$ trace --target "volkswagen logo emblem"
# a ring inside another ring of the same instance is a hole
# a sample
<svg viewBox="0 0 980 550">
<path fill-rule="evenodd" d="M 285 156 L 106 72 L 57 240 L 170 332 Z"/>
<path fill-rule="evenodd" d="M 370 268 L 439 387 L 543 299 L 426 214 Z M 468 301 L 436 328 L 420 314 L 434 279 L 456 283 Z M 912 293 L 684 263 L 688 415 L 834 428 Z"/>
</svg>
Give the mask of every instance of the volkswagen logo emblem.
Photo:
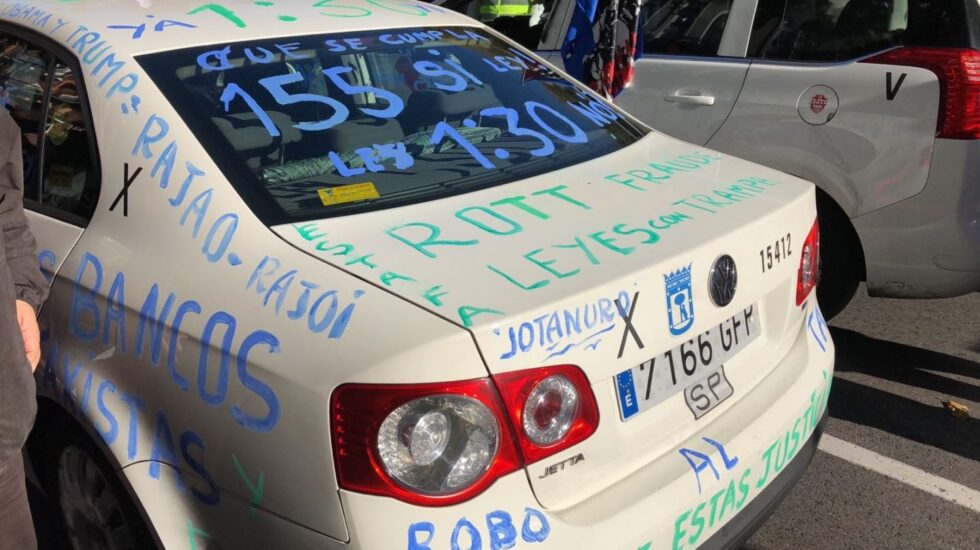
<svg viewBox="0 0 980 550">
<path fill-rule="evenodd" d="M 732 300 L 736 292 L 737 282 L 737 271 L 734 259 L 726 254 L 717 258 L 713 263 L 710 270 L 709 279 L 709 295 L 713 304 L 719 307 L 727 306 Z"/>
</svg>

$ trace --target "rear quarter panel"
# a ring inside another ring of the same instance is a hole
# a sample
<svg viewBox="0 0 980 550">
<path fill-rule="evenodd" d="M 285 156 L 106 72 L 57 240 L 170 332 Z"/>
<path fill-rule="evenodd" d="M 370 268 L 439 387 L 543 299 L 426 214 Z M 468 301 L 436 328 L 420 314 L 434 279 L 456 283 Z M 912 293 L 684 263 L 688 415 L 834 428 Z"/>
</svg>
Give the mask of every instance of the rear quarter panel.
<svg viewBox="0 0 980 550">
<path fill-rule="evenodd" d="M 840 64 L 802 64 L 753 61 L 733 112 L 708 144 L 712 148 L 763 164 L 812 181 L 833 197 L 851 218 L 920 193 L 927 180 L 935 137 L 939 100 L 939 85 L 934 73 L 923 69 L 851 62 Z M 814 125 L 803 121 L 801 114 L 811 109 L 807 92 L 814 86 L 829 87 L 840 101 L 838 110 L 826 124 Z"/>
</svg>

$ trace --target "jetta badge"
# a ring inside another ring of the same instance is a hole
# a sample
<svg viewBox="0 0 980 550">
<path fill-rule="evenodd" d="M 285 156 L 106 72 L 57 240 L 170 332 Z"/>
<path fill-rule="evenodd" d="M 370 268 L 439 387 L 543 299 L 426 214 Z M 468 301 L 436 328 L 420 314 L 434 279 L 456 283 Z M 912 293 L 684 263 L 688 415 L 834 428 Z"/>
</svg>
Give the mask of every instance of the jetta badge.
<svg viewBox="0 0 980 550">
<path fill-rule="evenodd" d="M 736 292 L 737 282 L 737 271 L 734 259 L 730 256 L 726 254 L 717 258 L 711 266 L 709 277 L 709 295 L 713 304 L 719 307 L 723 307 L 729 304 L 733 299 Z"/>
</svg>

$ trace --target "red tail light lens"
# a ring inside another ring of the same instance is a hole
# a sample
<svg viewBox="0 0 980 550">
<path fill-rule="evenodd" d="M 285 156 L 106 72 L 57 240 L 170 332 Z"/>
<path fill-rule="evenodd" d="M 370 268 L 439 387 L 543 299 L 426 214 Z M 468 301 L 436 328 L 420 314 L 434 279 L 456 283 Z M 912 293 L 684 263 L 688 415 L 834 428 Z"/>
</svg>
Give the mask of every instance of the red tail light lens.
<svg viewBox="0 0 980 550">
<path fill-rule="evenodd" d="M 339 487 L 352 491 L 393 497 L 410 503 L 427 506 L 446 506 L 467 500 L 486 490 L 496 479 L 586 439 L 598 428 L 598 408 L 588 380 L 577 366 L 564 365 L 513 372 L 487 379 L 442 383 L 405 385 L 347 384 L 336 388 L 331 399 L 332 439 Z M 515 428 L 520 449 L 515 442 Z"/>
<path fill-rule="evenodd" d="M 598 425 L 598 408 L 588 380 L 579 367 L 568 365 L 561 365 L 513 372 L 494 376 L 494 380 L 504 401 L 506 409 L 515 428 L 525 462 L 530 464 L 561 451 L 586 439 L 594 433 Z"/>
<path fill-rule="evenodd" d="M 819 277 L 819 231 L 818 222 L 814 221 L 813 225 L 804 242 L 801 251 L 800 265 L 798 271 L 798 276 L 796 288 L 796 305 L 799 306 L 806 300 L 812 290 L 816 287 Z"/>
<path fill-rule="evenodd" d="M 358 492 L 389 496 L 414 504 L 433 506 L 450 505 L 470 499 L 485 490 L 498 478 L 519 469 L 522 465 L 507 418 L 495 389 L 488 378 L 436 384 L 403 385 L 350 384 L 341 386 L 333 393 L 331 404 L 332 435 L 339 487 Z"/>
<path fill-rule="evenodd" d="M 940 87 L 940 106 L 937 131 L 937 137 L 951 139 L 980 139 L 980 51 L 972 49 L 900 47 L 866 59 L 861 62 L 918 67 L 930 70 L 938 76 Z"/>
</svg>

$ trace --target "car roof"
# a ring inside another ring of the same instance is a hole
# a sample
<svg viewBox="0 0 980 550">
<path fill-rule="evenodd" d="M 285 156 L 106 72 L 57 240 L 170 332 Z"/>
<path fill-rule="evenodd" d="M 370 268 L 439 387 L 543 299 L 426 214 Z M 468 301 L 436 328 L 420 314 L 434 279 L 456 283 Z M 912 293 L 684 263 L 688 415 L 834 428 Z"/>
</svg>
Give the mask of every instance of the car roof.
<svg viewBox="0 0 980 550">
<path fill-rule="evenodd" d="M 81 54 L 86 48 L 110 46 L 118 55 L 135 55 L 194 46 L 326 33 L 342 33 L 365 30 L 444 26 L 482 26 L 478 22 L 448 9 L 410 0 L 228 0 L 210 3 L 205 0 L 77 0 L 69 2 L 40 0 L 31 2 L 0 2 L 0 18 L 41 32 Z M 80 37 L 88 33 L 99 33 L 83 42 Z"/>
</svg>

